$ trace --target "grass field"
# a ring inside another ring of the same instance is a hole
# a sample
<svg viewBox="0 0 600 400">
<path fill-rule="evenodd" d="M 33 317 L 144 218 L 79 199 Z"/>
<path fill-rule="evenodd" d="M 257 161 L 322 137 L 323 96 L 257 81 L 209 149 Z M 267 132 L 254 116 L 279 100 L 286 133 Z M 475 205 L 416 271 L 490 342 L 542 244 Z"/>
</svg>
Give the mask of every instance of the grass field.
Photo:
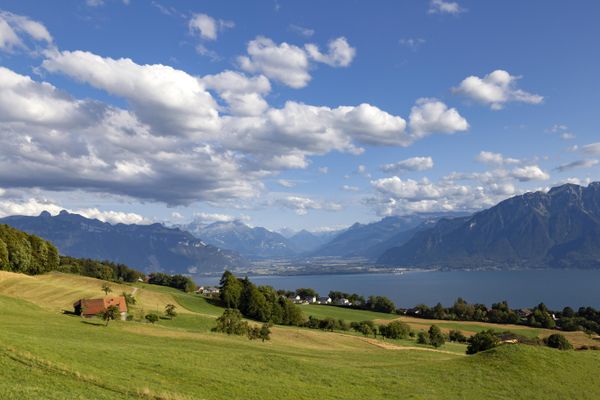
<svg viewBox="0 0 600 400">
<path fill-rule="evenodd" d="M 287 327 L 273 327 L 272 341 L 263 343 L 209 332 L 220 309 L 193 295 L 175 292 L 170 289 L 138 285 L 137 295 L 146 296 L 140 307 L 152 307 L 152 302 L 175 302 L 181 314 L 172 321 L 162 319 L 155 325 L 137 322 L 112 322 L 106 328 L 97 320 L 87 320 L 59 313 L 61 304 L 71 304 L 72 297 L 89 290 L 96 295 L 102 281 L 90 282 L 87 278 L 58 274 L 41 277 L 7 276 L 0 277 L 0 399 L 280 399 L 387 399 L 391 398 L 438 399 L 600 399 L 600 384 L 596 381 L 600 370 L 600 351 L 565 352 L 539 347 L 508 345 L 474 356 L 465 356 L 459 347 L 444 345 L 441 351 L 416 347 L 412 341 L 381 341 L 353 335 Z M 37 293 L 49 293 L 54 300 L 50 306 Z M 362 313 L 353 318 L 372 319 Z M 77 285 L 77 289 L 69 288 L 67 282 Z M 29 290 L 18 291 L 19 286 Z"/>
</svg>

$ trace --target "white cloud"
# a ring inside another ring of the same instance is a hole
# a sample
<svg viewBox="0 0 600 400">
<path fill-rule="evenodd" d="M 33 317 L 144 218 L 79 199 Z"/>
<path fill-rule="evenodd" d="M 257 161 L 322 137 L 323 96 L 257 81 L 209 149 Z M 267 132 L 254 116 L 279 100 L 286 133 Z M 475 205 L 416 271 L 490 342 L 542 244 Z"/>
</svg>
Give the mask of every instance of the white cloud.
<svg viewBox="0 0 600 400">
<path fill-rule="evenodd" d="M 456 15 L 465 12 L 466 10 L 460 6 L 457 2 L 442 0 L 431 0 L 429 6 L 428 13 L 433 14 L 451 14 Z"/>
<path fill-rule="evenodd" d="M 247 219 L 247 217 L 243 218 L 221 213 L 214 213 L 198 212 L 193 214 L 194 222 L 202 224 L 210 224 L 216 222 L 231 222 L 237 220 Z"/>
<path fill-rule="evenodd" d="M 307 85 L 311 78 L 308 72 L 309 62 L 306 52 L 301 48 L 284 42 L 278 45 L 270 39 L 260 36 L 248 43 L 247 50 L 248 56 L 242 56 L 238 57 L 238 62 L 243 70 L 254 73 L 260 72 L 268 77 L 293 88 L 301 88 Z"/>
<path fill-rule="evenodd" d="M 529 165 L 527 166 L 519 167 L 515 168 L 510 172 L 510 176 L 522 182 L 537 180 L 547 180 L 551 177 L 547 172 L 543 171 L 539 166 L 535 165 Z"/>
<path fill-rule="evenodd" d="M 327 167 L 319 167 L 318 170 L 319 173 L 322 174 L 327 174 L 329 172 L 329 168 Z"/>
<path fill-rule="evenodd" d="M 127 224 L 147 224 L 151 222 L 148 219 L 140 215 L 135 213 L 131 213 L 114 211 L 101 211 L 96 208 L 87 208 L 85 209 L 75 210 L 70 212 L 74 213 L 79 214 L 87 218 L 97 219 L 104 222 L 108 222 L 114 224 L 120 223 Z"/>
<path fill-rule="evenodd" d="M 311 44 L 306 44 L 305 48 L 310 58 L 318 62 L 324 63 L 333 67 L 348 67 L 356 55 L 356 49 L 350 46 L 345 37 L 340 37 L 333 40 L 328 43 L 328 53 L 324 54 L 320 52 L 318 46 Z"/>
<path fill-rule="evenodd" d="M 578 160 L 560 165 L 554 169 L 560 172 L 564 172 L 572 169 L 579 168 L 589 168 L 598 164 L 599 162 L 598 160 L 594 159 L 585 159 L 581 160 Z"/>
<path fill-rule="evenodd" d="M 241 69 L 251 73 L 261 73 L 271 79 L 293 88 L 301 88 L 306 86 L 311 79 L 309 69 L 311 65 L 310 60 L 327 64 L 333 67 L 346 67 L 351 63 L 357 51 L 350 46 L 345 38 L 341 37 L 328 43 L 328 54 L 321 53 L 316 45 L 308 44 L 303 48 L 285 42 L 277 44 L 267 37 L 258 36 L 247 44 L 247 56 L 238 56 L 238 63 Z"/>
<path fill-rule="evenodd" d="M 410 171 L 423 171 L 428 170 L 433 168 L 434 164 L 432 157 L 413 157 L 394 163 L 386 164 L 381 166 L 382 171 L 390 173 L 390 172 L 395 173 Z"/>
<path fill-rule="evenodd" d="M 24 41 L 23 36 L 36 42 L 44 42 L 47 44 L 51 44 L 53 40 L 52 37 L 44 25 L 27 17 L 18 15 L 4 11 L 0 11 L 0 50 L 11 52 L 18 48 L 27 50 L 28 48 Z"/>
<path fill-rule="evenodd" d="M 88 52 L 78 51 L 53 52 L 48 53 L 42 65 L 48 72 L 61 73 L 117 96 L 123 97 L 129 101 L 142 121 L 158 129 L 164 134 L 172 135 L 189 134 L 200 138 L 215 131 L 220 128 L 217 103 L 206 90 L 201 80 L 186 73 L 168 66 L 159 64 L 149 65 L 140 65 L 127 58 L 115 59 L 102 57 Z"/>
<path fill-rule="evenodd" d="M 591 155 L 600 155 L 600 142 L 595 142 L 597 143 L 593 143 L 585 145 L 581 147 L 581 151 L 586 154 Z"/>
<path fill-rule="evenodd" d="M 323 202 L 300 196 L 289 196 L 277 199 L 276 199 L 274 203 L 281 207 L 290 209 L 294 211 L 299 215 L 306 215 L 309 211 L 314 210 L 339 211 L 343 208 L 340 204 L 332 202 Z"/>
<path fill-rule="evenodd" d="M 255 116 L 261 114 L 269 108 L 267 103 L 263 96 L 270 92 L 271 88 L 270 84 L 267 78 L 261 75 L 249 78 L 242 74 L 231 71 L 225 71 L 218 74 L 205 76 L 201 79 L 207 88 L 214 90 L 218 93 L 221 98 L 227 102 L 229 106 L 228 111 L 233 114 L 240 115 Z"/>
<path fill-rule="evenodd" d="M 409 117 L 409 127 L 411 131 L 410 136 L 413 141 L 425 137 L 432 133 L 453 133 L 468 130 L 469 126 L 467 120 L 460 115 L 456 109 L 447 107 L 443 102 L 433 98 L 422 98 L 416 101 L 416 105 L 412 107 Z"/>
<path fill-rule="evenodd" d="M 296 186 L 297 185 L 293 182 L 288 180 L 282 179 L 280 179 L 276 182 L 281 186 L 287 188 L 291 188 Z"/>
<path fill-rule="evenodd" d="M 422 38 L 401 38 L 399 41 L 400 45 L 401 45 L 415 51 L 422 45 L 426 43 L 426 40 Z"/>
<path fill-rule="evenodd" d="M 217 40 L 218 32 L 228 28 L 232 28 L 236 25 L 232 21 L 218 20 L 206 14 L 194 14 L 188 23 L 188 26 L 191 34 L 199 35 L 201 39 L 208 40 Z"/>
<path fill-rule="evenodd" d="M 313 36 L 315 32 L 314 29 L 312 29 L 293 24 L 292 23 L 289 27 L 290 30 L 304 37 L 308 38 Z"/>
<path fill-rule="evenodd" d="M 517 159 L 504 157 L 501 153 L 495 153 L 487 151 L 482 151 L 477 155 L 476 160 L 484 164 L 493 165 L 517 164 L 519 164 L 521 161 Z"/>
<path fill-rule="evenodd" d="M 360 188 L 355 186 L 347 185 L 342 185 L 341 188 L 342 190 L 352 192 L 356 192 L 360 191 Z"/>
<path fill-rule="evenodd" d="M 521 77 L 510 75 L 507 71 L 501 70 L 496 70 L 482 78 L 475 76 L 470 76 L 464 79 L 457 88 L 453 88 L 453 92 L 462 94 L 477 102 L 488 105 L 494 110 L 501 110 L 507 102 L 520 102 L 530 104 L 539 104 L 543 102 L 543 96 L 526 92 L 516 87 L 516 83 Z"/>
</svg>

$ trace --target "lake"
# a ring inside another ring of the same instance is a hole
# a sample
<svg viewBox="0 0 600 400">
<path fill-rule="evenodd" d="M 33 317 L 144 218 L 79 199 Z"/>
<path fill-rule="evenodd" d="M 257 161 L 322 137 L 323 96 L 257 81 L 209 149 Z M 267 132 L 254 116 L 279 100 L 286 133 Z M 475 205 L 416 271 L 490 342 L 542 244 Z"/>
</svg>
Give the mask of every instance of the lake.
<svg viewBox="0 0 600 400">
<path fill-rule="evenodd" d="M 560 309 L 568 305 L 576 309 L 581 306 L 592 306 L 600 309 L 600 270 L 527 270 L 523 271 L 498 271 L 408 272 L 401 274 L 306 275 L 302 276 L 255 276 L 250 279 L 258 285 L 269 285 L 279 289 L 293 290 L 297 288 L 308 287 L 312 288 L 322 295 L 326 295 L 331 290 L 360 294 L 364 296 L 375 295 L 387 296 L 395 302 L 398 307 L 411 307 L 421 303 L 434 305 L 439 302 L 446 306 L 451 305 L 457 297 L 462 297 L 470 303 L 482 303 L 490 306 L 495 302 L 506 300 L 512 308 L 530 307 L 542 302 L 552 309 Z M 201 284 L 218 284 L 218 278 L 212 279 L 201 278 L 196 281 Z"/>
</svg>

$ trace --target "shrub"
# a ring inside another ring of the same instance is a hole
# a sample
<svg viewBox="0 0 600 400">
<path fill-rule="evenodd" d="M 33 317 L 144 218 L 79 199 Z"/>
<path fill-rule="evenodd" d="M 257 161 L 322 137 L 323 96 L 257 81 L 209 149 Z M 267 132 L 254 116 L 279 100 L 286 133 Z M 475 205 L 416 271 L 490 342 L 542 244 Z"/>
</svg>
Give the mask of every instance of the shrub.
<svg viewBox="0 0 600 400">
<path fill-rule="evenodd" d="M 427 344 L 429 343 L 429 339 L 427 334 L 423 331 L 419 331 L 417 335 L 417 343 L 420 344 Z"/>
<path fill-rule="evenodd" d="M 242 321 L 242 315 L 240 311 L 236 309 L 226 309 L 223 313 L 217 320 L 217 325 L 211 331 L 225 333 L 229 335 L 243 335 L 247 333 L 249 328 L 247 322 Z"/>
<path fill-rule="evenodd" d="M 145 319 L 149 322 L 153 324 L 159 320 L 159 318 L 158 314 L 154 313 L 150 313 L 146 315 L 145 314 Z"/>
<path fill-rule="evenodd" d="M 379 331 L 382 336 L 386 338 L 395 339 L 404 339 L 408 337 L 411 331 L 410 327 L 405 323 L 398 321 L 393 321 L 386 325 L 379 326 Z"/>
<path fill-rule="evenodd" d="M 493 348 L 497 346 L 499 342 L 497 335 L 491 330 L 487 330 L 478 333 L 467 340 L 469 344 L 466 353 L 469 354 L 475 354 L 479 352 L 488 350 Z"/>
<path fill-rule="evenodd" d="M 428 331 L 429 341 L 430 344 L 435 347 L 441 347 L 445 342 L 445 338 L 441 331 L 439 327 L 435 325 L 432 325 Z"/>
<path fill-rule="evenodd" d="M 449 341 L 454 342 L 462 343 L 466 343 L 467 342 L 467 338 L 461 331 L 457 330 L 451 330 L 449 333 Z"/>
<path fill-rule="evenodd" d="M 557 333 L 551 335 L 544 340 L 545 344 L 549 347 L 554 348 L 561 350 L 569 350 L 573 348 L 571 344 L 564 335 Z"/>
</svg>

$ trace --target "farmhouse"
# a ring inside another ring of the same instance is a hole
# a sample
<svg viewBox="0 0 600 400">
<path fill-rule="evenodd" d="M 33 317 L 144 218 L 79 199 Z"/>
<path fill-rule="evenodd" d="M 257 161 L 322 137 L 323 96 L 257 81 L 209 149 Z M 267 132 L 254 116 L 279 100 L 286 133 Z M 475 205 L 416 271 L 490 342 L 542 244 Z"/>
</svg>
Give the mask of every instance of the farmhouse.
<svg viewBox="0 0 600 400">
<path fill-rule="evenodd" d="M 320 297 L 317 299 L 317 303 L 320 304 L 331 304 L 332 300 L 330 297 Z"/>
<path fill-rule="evenodd" d="M 106 311 L 109 306 L 118 306 L 122 321 L 126 319 L 128 310 L 124 296 L 112 296 L 99 299 L 81 299 L 73 304 L 74 312 L 79 315 L 86 318 L 90 318 Z"/>
</svg>

